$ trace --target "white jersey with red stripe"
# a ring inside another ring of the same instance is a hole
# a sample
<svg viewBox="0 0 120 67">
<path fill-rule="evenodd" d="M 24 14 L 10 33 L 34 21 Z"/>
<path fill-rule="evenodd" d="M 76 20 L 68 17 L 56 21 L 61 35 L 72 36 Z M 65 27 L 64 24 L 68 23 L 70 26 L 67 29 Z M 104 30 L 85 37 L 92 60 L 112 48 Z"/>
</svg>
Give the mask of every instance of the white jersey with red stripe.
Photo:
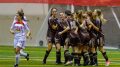
<svg viewBox="0 0 120 67">
<path fill-rule="evenodd" d="M 26 30 L 29 30 L 29 28 L 26 21 L 22 21 L 22 24 L 21 24 L 16 20 L 14 20 L 12 24 L 11 28 L 15 33 L 15 37 L 18 36 L 25 36 L 26 32 Z"/>
</svg>

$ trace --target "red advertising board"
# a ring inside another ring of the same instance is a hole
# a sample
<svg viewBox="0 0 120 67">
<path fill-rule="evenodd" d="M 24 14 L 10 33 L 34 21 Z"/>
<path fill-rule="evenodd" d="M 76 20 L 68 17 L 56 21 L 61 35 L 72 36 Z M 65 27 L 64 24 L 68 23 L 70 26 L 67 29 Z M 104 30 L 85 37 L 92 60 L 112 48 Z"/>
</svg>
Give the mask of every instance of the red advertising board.
<svg viewBox="0 0 120 67">
<path fill-rule="evenodd" d="M 0 0 L 0 3 L 42 3 L 55 4 L 70 4 L 84 6 L 120 6 L 120 0 Z"/>
</svg>

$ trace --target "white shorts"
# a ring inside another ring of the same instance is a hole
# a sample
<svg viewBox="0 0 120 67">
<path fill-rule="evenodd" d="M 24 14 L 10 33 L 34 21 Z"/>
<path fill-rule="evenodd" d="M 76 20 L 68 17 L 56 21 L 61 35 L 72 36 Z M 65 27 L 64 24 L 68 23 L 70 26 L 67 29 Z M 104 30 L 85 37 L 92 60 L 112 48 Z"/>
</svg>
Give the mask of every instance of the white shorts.
<svg viewBox="0 0 120 67">
<path fill-rule="evenodd" d="M 25 47 L 26 38 L 24 37 L 15 37 L 14 40 L 14 48 L 18 47 L 22 48 L 26 48 Z"/>
</svg>

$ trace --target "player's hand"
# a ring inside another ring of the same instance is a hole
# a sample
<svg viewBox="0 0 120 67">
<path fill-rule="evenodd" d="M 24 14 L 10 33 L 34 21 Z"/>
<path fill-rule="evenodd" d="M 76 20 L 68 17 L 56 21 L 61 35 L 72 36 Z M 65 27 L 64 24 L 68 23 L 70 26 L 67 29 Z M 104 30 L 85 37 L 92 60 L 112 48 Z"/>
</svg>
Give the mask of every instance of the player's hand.
<svg viewBox="0 0 120 67">
<path fill-rule="evenodd" d="M 56 25 L 52 25 L 52 29 L 56 30 L 58 26 L 57 23 Z"/>
<path fill-rule="evenodd" d="M 32 39 L 31 34 L 32 33 L 27 33 L 26 38 L 28 39 Z"/>
<path fill-rule="evenodd" d="M 78 32 L 76 31 L 73 33 L 78 34 Z"/>
<path fill-rule="evenodd" d="M 62 35 L 62 32 L 57 33 L 60 35 Z"/>
<path fill-rule="evenodd" d="M 26 37 L 28 40 L 30 36 L 29 35 L 28 33 L 26 36 Z"/>
<path fill-rule="evenodd" d="M 10 30 L 10 33 L 15 34 L 14 31 Z"/>
</svg>

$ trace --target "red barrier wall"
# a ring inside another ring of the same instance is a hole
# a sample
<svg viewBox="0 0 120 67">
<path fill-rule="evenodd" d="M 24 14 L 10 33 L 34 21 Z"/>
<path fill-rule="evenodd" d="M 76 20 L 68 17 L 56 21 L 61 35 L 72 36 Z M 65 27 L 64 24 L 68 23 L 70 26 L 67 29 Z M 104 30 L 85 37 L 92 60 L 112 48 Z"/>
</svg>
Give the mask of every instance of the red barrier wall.
<svg viewBox="0 0 120 67">
<path fill-rule="evenodd" d="M 84 6 L 120 6 L 120 0 L 0 0 L 0 3 L 42 3 L 55 4 L 70 4 Z"/>
</svg>

